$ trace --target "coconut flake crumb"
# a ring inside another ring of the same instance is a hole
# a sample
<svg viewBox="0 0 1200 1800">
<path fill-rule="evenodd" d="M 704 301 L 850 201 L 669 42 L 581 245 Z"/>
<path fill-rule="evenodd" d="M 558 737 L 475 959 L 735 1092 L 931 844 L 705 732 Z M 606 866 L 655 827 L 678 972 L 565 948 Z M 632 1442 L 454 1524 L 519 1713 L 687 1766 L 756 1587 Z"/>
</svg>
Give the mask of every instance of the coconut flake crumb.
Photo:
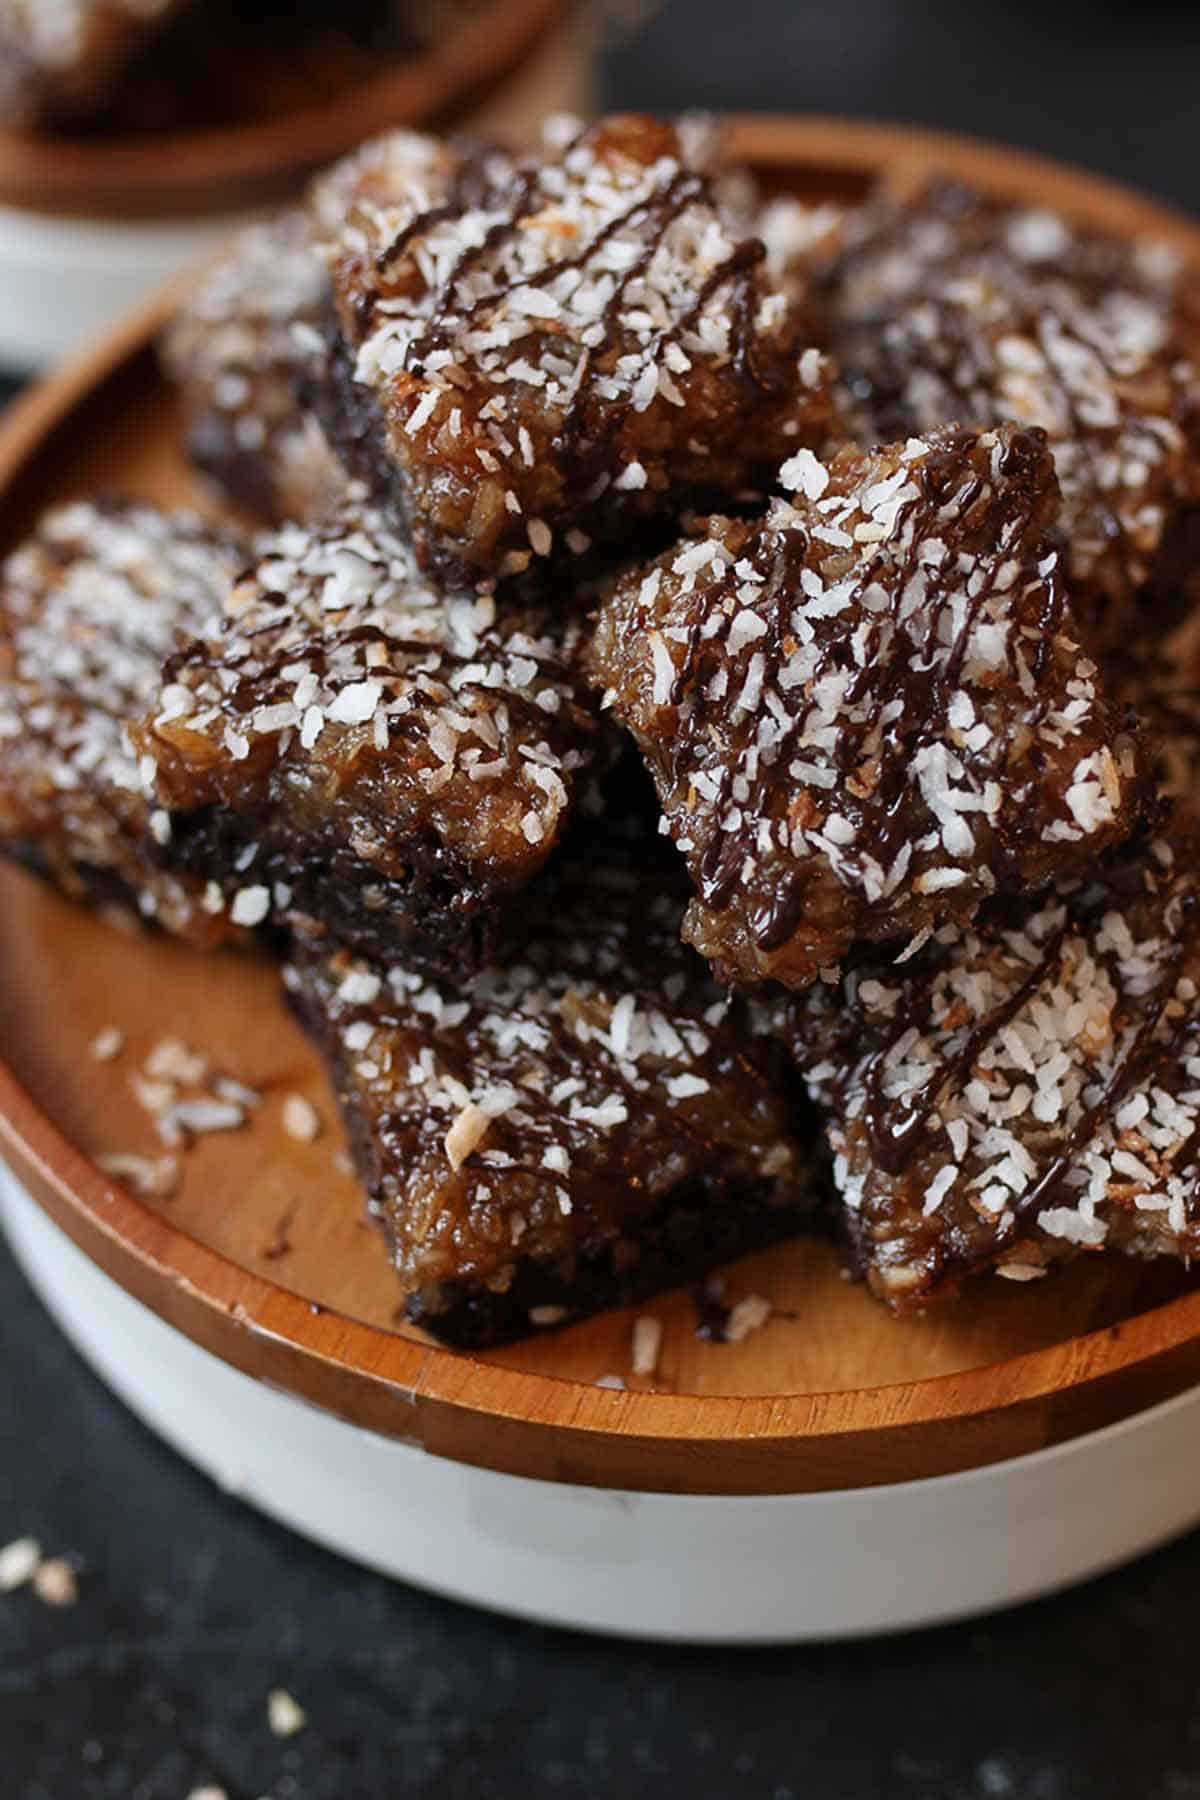
<svg viewBox="0 0 1200 1800">
<path fill-rule="evenodd" d="M 177 1190 L 180 1179 L 180 1168 L 177 1158 L 170 1154 L 154 1158 L 133 1153 L 110 1152 L 98 1154 L 95 1159 L 96 1166 L 104 1173 L 125 1185 L 138 1197 L 167 1198 Z"/>
<path fill-rule="evenodd" d="M 307 1723 L 307 1714 L 290 1693 L 282 1688 L 273 1688 L 267 1696 L 267 1717 L 269 1727 L 273 1735 L 279 1738 L 288 1738 L 302 1731 Z"/>
<path fill-rule="evenodd" d="M 209 1071 L 209 1060 L 203 1053 L 193 1051 L 177 1037 L 166 1037 L 159 1041 L 150 1052 L 143 1066 L 146 1074 L 154 1079 L 193 1085 L 198 1085 L 204 1081 Z"/>
<path fill-rule="evenodd" d="M 37 1540 L 29 1535 L 12 1541 L 0 1549 L 0 1593 L 10 1593 L 32 1581 L 41 1561 L 41 1551 Z"/>
<path fill-rule="evenodd" d="M 265 885 L 257 884 L 237 890 L 229 913 L 234 924 L 248 928 L 252 928 L 262 923 L 270 912 L 271 898 L 269 889 Z"/>
<path fill-rule="evenodd" d="M 766 1325 L 773 1311 L 772 1303 L 761 1295 L 751 1294 L 739 1301 L 731 1308 L 724 1329 L 724 1339 L 730 1343 L 739 1343 Z"/>
<path fill-rule="evenodd" d="M 96 1061 L 111 1061 L 119 1057 L 125 1047 L 125 1037 L 123 1031 L 114 1025 L 101 1030 L 93 1040 L 90 1046 L 90 1054 Z"/>
<path fill-rule="evenodd" d="M 168 1108 L 164 1116 L 164 1124 L 169 1131 L 173 1127 L 202 1135 L 210 1133 L 236 1130 L 245 1124 L 245 1111 L 240 1104 L 212 1098 L 181 1100 Z"/>
<path fill-rule="evenodd" d="M 487 1135 L 492 1123 L 492 1116 L 481 1107 L 469 1101 L 458 1114 L 444 1139 L 444 1148 L 452 1170 L 458 1171 Z"/>
<path fill-rule="evenodd" d="M 564 1323 L 568 1316 L 568 1312 L 565 1306 L 557 1304 L 545 1304 L 531 1308 L 528 1315 L 530 1324 L 538 1328 L 549 1328 Z"/>
<path fill-rule="evenodd" d="M 257 1108 L 261 1103 L 261 1096 L 257 1090 L 244 1083 L 225 1075 L 216 1075 L 211 1082 L 212 1092 L 219 1098 L 250 1110 Z"/>
<path fill-rule="evenodd" d="M 64 1608 L 75 1604 L 78 1597 L 78 1583 L 74 1568 L 64 1557 L 42 1560 L 33 1574 L 31 1584 L 35 1593 L 44 1604 L 57 1608 Z"/>
<path fill-rule="evenodd" d="M 799 451 L 780 468 L 779 477 L 781 485 L 790 491 L 801 491 L 809 500 L 818 501 L 825 492 L 829 481 L 828 473 L 812 450 L 806 448 Z"/>
<path fill-rule="evenodd" d="M 643 1316 L 636 1319 L 633 1326 L 631 1368 L 633 1375 L 641 1377 L 653 1377 L 657 1372 L 663 1337 L 663 1326 L 661 1320 L 653 1316 Z"/>
<path fill-rule="evenodd" d="M 287 1135 L 301 1142 L 313 1142 L 320 1134 L 322 1127 L 321 1117 L 314 1105 L 303 1095 L 295 1093 L 288 1095 L 284 1102 L 282 1114 L 283 1127 Z"/>
</svg>

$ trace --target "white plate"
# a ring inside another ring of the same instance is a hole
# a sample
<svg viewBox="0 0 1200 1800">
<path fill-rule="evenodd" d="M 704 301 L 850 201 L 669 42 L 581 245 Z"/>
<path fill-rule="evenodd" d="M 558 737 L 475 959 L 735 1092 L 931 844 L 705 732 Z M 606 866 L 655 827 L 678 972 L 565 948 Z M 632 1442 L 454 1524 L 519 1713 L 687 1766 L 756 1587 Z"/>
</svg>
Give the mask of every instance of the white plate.
<svg viewBox="0 0 1200 1800">
<path fill-rule="evenodd" d="M 182 221 L 116 222 L 45 216 L 0 206 L 0 367 L 25 373 L 68 352 L 90 335 L 99 331 L 187 265 L 200 260 L 246 221 L 249 215 L 222 215 Z"/>
<path fill-rule="evenodd" d="M 694 1642 L 799 1641 L 871 1633 L 948 1621 L 1045 1594 L 1147 1551 L 1200 1521 L 1200 1388 L 1092 1435 L 970 1473 L 883 1487 L 791 1496 L 725 1497 L 648 1494 L 543 1483 L 460 1465 L 358 1428 L 255 1381 L 203 1351 L 125 1293 L 79 1252 L 0 1165 L 0 1213 L 19 1261 L 58 1323 L 99 1373 L 149 1426 L 223 1486 L 309 1538 L 394 1577 L 499 1611 L 594 1631 Z"/>
</svg>

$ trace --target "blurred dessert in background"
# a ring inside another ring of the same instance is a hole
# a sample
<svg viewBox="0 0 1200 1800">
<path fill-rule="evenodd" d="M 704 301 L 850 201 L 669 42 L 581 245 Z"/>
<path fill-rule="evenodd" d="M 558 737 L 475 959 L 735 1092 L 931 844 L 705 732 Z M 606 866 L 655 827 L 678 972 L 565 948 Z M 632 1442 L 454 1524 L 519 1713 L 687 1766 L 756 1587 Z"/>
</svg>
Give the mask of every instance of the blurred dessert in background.
<svg viewBox="0 0 1200 1800">
<path fill-rule="evenodd" d="M 479 0 L 339 0 L 62 0 L 0 0 L 0 123 L 34 132 L 123 138 L 166 130 L 201 129 L 266 120 L 316 103 L 379 72 L 380 64 L 413 56 L 479 8 Z"/>
</svg>

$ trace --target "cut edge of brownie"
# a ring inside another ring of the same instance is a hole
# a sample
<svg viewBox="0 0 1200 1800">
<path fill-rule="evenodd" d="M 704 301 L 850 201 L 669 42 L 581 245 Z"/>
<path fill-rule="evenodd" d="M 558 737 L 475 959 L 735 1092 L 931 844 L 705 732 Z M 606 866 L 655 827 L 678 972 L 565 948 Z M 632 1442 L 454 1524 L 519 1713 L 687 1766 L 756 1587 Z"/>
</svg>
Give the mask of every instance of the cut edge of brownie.
<svg viewBox="0 0 1200 1800">
<path fill-rule="evenodd" d="M 252 934 L 207 914 L 197 902 L 187 908 L 187 917 L 196 923 L 164 923 L 156 908 L 146 906 L 147 889 L 137 887 L 129 875 L 117 867 L 101 865 L 66 856 L 57 859 L 48 855 L 44 843 L 25 838 L 0 841 L 0 859 L 27 872 L 70 902 L 87 906 L 102 920 L 154 934 L 164 933 L 200 950 L 249 943 Z M 146 878 L 170 879 L 177 873 L 147 862 Z M 190 897 L 181 889 L 179 898 L 185 905 Z"/>
<path fill-rule="evenodd" d="M 481 1281 L 451 1278 L 409 1294 L 404 1301 L 405 1319 L 451 1348 L 472 1351 L 489 1349 L 575 1323 L 600 1312 L 636 1304 L 699 1280 L 725 1264 L 825 1227 L 829 1214 L 823 1203 L 824 1151 L 814 1126 L 812 1171 L 798 1206 L 794 1189 L 784 1199 L 773 1181 L 701 1177 L 682 1180 L 651 1212 L 610 1237 L 556 1259 L 525 1258 L 503 1291 L 495 1291 Z M 378 1163 L 372 1135 L 353 1105 L 340 1035 L 330 1030 L 328 1017 L 301 987 L 284 982 L 284 1000 L 319 1051 L 331 1081 L 359 1179 L 370 1196 Z M 368 1198 L 368 1209 L 391 1244 L 383 1212 Z"/>
<path fill-rule="evenodd" d="M 424 570 L 432 566 L 441 576 L 460 575 L 464 586 L 476 587 L 480 571 L 467 569 L 452 560 L 444 567 L 441 559 L 431 559 L 428 545 L 416 526 L 409 500 L 407 476 L 389 454 L 383 413 L 370 391 L 356 381 L 353 357 L 340 328 L 331 298 L 319 328 L 327 346 L 322 374 L 318 375 L 314 366 L 306 366 L 297 378 L 297 395 L 300 405 L 313 415 L 350 479 L 361 482 L 372 499 L 388 509 L 401 532 L 411 540 L 419 564 Z"/>
<path fill-rule="evenodd" d="M 748 1254 L 786 1242 L 815 1227 L 818 1216 L 815 1204 L 805 1209 L 771 1197 L 775 1184 L 765 1180 L 756 1184 L 695 1182 L 682 1184 L 637 1225 L 636 1238 L 625 1235 L 584 1249 L 566 1265 L 529 1260 L 519 1265 L 510 1286 L 500 1294 L 482 1284 L 453 1279 L 408 1297 L 404 1307 L 409 1321 L 455 1349 L 486 1349 L 578 1322 L 596 1313 L 639 1304 L 665 1292 L 700 1281 L 713 1271 Z"/>
<path fill-rule="evenodd" d="M 227 907 L 233 906 L 240 890 L 266 888 L 272 912 L 311 942 L 323 936 L 376 960 L 402 959 L 423 972 L 450 978 L 478 972 L 502 940 L 507 903 L 516 896 L 482 893 L 466 868 L 457 865 L 431 839 L 414 836 L 388 846 L 395 859 L 409 865 L 409 878 L 404 882 L 380 872 L 364 885 L 378 897 L 377 908 L 363 902 L 364 864 L 346 844 L 313 845 L 300 862 L 294 844 L 275 844 L 249 820 L 240 820 L 216 805 L 173 815 L 171 844 L 163 854 L 166 867 L 218 883 Z M 239 871 L 238 858 L 255 845 L 258 853 Z M 339 880 L 343 864 L 349 872 L 346 881 Z"/>
</svg>

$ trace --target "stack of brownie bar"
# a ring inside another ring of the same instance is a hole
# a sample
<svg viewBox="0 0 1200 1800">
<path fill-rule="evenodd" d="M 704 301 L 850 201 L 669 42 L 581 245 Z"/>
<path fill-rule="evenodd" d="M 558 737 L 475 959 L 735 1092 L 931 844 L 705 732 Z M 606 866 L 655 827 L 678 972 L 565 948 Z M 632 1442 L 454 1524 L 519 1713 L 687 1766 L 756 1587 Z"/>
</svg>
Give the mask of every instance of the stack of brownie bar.
<svg viewBox="0 0 1200 1800">
<path fill-rule="evenodd" d="M 554 118 L 534 153 L 391 133 L 318 180 L 304 209 L 244 235 L 203 284 L 164 341 L 197 465 L 229 504 L 229 536 L 137 503 L 65 508 L 8 560 L 0 594 L 0 839 L 69 891 L 127 907 L 198 944 L 250 941 L 283 959 L 286 994 L 327 1058 L 371 1208 L 386 1232 L 410 1317 L 451 1343 L 491 1344 L 691 1279 L 742 1251 L 832 1222 L 873 1289 L 897 1310 L 922 1307 L 983 1267 L 1025 1281 L 1085 1249 L 1188 1256 L 1200 1249 L 1200 645 L 1200 317 L 1173 256 L 943 183 L 844 214 L 761 197 L 706 124 L 617 117 L 590 126 Z"/>
</svg>

